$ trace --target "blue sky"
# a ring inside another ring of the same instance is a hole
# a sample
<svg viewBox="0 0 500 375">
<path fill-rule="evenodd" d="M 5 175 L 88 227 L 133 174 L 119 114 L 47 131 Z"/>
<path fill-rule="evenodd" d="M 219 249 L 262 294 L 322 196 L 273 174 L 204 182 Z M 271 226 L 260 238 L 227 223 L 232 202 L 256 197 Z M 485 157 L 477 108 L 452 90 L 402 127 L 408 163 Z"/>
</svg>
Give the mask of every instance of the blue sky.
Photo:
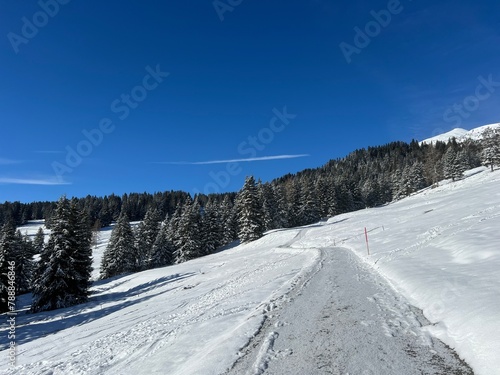
<svg viewBox="0 0 500 375">
<path fill-rule="evenodd" d="M 79 196 L 178 189 L 192 192 L 236 191 L 242 186 L 245 176 L 252 174 L 265 181 L 307 168 L 316 167 L 359 148 L 400 140 L 422 139 L 458 127 L 468 128 L 499 121 L 500 85 L 500 5 L 494 1 L 332 1 L 326 0 L 292 1 L 209 0 L 189 1 L 120 1 L 45 0 L 2 2 L 0 22 L 0 201 L 56 200 L 60 195 Z"/>
</svg>

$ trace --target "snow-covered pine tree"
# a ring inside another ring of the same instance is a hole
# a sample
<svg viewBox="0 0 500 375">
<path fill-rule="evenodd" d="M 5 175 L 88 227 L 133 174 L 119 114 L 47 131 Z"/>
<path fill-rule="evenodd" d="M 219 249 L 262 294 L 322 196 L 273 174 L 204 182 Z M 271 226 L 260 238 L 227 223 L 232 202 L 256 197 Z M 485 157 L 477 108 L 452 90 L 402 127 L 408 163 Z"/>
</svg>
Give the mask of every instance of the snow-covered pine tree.
<svg viewBox="0 0 500 375">
<path fill-rule="evenodd" d="M 336 188 L 335 194 L 337 198 L 338 206 L 338 213 L 350 212 L 355 210 L 355 204 L 353 194 L 349 186 L 345 182 L 341 182 Z"/>
<path fill-rule="evenodd" d="M 417 161 L 411 162 L 413 164 L 406 164 L 399 178 L 396 178 L 395 183 L 393 187 L 393 194 L 395 199 L 400 199 L 409 195 L 425 187 L 426 186 L 425 179 L 423 173 L 423 164 Z"/>
<path fill-rule="evenodd" d="M 8 272 L 8 264 L 7 257 L 4 250 L 0 246 L 0 313 L 8 311 L 8 285 L 9 287 L 7 274 Z"/>
<path fill-rule="evenodd" d="M 176 249 L 174 253 L 175 263 L 178 264 L 202 256 L 203 252 L 201 240 L 201 220 L 200 207 L 197 197 L 192 204 L 184 206 L 182 214 L 179 221 L 176 236 L 176 240 L 175 245 Z"/>
<path fill-rule="evenodd" d="M 315 194 L 317 197 L 318 203 L 319 213 L 321 217 L 328 217 L 328 187 L 326 179 L 324 176 L 320 175 L 318 179 L 315 182 Z"/>
<path fill-rule="evenodd" d="M 8 311 L 8 293 L 9 281 L 8 277 L 9 265 L 9 261 L 14 260 L 13 256 L 18 250 L 19 245 L 16 241 L 15 234 L 15 225 L 12 220 L 8 220 L 2 227 L 0 233 L 0 312 Z"/>
<path fill-rule="evenodd" d="M 52 218 L 52 231 L 47 245 L 42 254 L 34 282 L 33 299 L 31 310 L 35 312 L 51 310 L 70 306 L 87 301 L 90 274 L 87 267 L 90 244 L 89 229 L 84 230 L 81 221 L 85 215 L 76 208 L 76 204 L 71 204 L 64 195 L 59 201 L 55 212 Z"/>
<path fill-rule="evenodd" d="M 91 285 L 91 275 L 93 270 L 92 265 L 92 238 L 93 234 L 90 219 L 87 213 L 81 210 L 78 206 L 78 201 L 74 198 L 70 203 L 71 214 L 75 221 L 75 230 L 74 234 L 77 248 L 73 255 L 73 266 L 74 274 L 73 281 L 74 283 L 73 288 L 83 301 L 87 300 L 88 296 L 88 292 Z"/>
<path fill-rule="evenodd" d="M 495 165 L 500 165 L 500 127 L 494 130 L 491 128 L 487 128 L 483 133 L 483 141 L 484 147 L 481 156 L 482 161 L 485 166 L 490 166 L 492 173 Z"/>
<path fill-rule="evenodd" d="M 284 190 L 286 195 L 287 209 L 287 216 L 288 226 L 291 227 L 297 226 L 301 223 L 299 211 L 300 207 L 300 187 L 296 178 L 292 180 L 288 180 L 285 186 Z"/>
<path fill-rule="evenodd" d="M 175 250 L 173 239 L 173 233 L 172 222 L 167 216 L 162 223 L 158 234 L 152 247 L 151 255 L 149 259 L 148 268 L 154 268 L 167 266 L 173 264 L 173 254 Z"/>
<path fill-rule="evenodd" d="M 377 205 L 380 201 L 380 187 L 376 179 L 369 179 L 364 182 L 361 190 L 364 202 L 367 207 L 373 207 Z"/>
<path fill-rule="evenodd" d="M 130 272 L 134 272 L 136 269 L 136 258 L 135 239 L 127 214 L 123 210 L 111 234 L 110 240 L 102 258 L 100 272 L 100 278 L 104 279 Z"/>
<path fill-rule="evenodd" d="M 449 179 L 450 177 L 454 181 L 455 181 L 457 174 L 458 166 L 457 157 L 457 153 L 453 147 L 449 147 L 446 151 L 443 157 L 443 170 L 444 178 Z"/>
<path fill-rule="evenodd" d="M 34 252 L 35 254 L 39 254 L 42 252 L 44 245 L 44 232 L 42 227 L 40 227 L 37 232 L 34 239 L 33 244 Z"/>
<path fill-rule="evenodd" d="M 299 209 L 300 225 L 312 224 L 320 219 L 319 207 L 313 181 L 307 178 L 302 181 L 301 188 L 301 199 Z"/>
<path fill-rule="evenodd" d="M 237 213 L 239 228 L 238 236 L 242 243 L 251 242 L 263 236 L 263 221 L 262 206 L 260 201 L 256 183 L 252 175 L 246 178 L 246 179 L 243 187 L 237 195 Z"/>
<path fill-rule="evenodd" d="M 411 193 L 422 189 L 427 186 L 424 175 L 424 167 L 422 163 L 417 161 L 418 162 L 414 162 L 409 171 L 409 177 L 411 189 Z"/>
<path fill-rule="evenodd" d="M 226 245 L 232 242 L 237 239 L 237 224 L 236 211 L 232 202 L 229 195 L 225 195 L 222 203 L 220 208 L 221 212 L 222 238 L 222 245 Z"/>
<path fill-rule="evenodd" d="M 23 294 L 28 292 L 31 290 L 32 282 L 32 278 L 34 273 L 35 265 L 33 258 L 34 252 L 33 245 L 28 236 L 24 235 L 24 237 L 19 230 L 15 234 L 15 240 L 16 246 L 14 247 L 15 251 L 9 258 L 15 261 L 16 294 Z"/>
<path fill-rule="evenodd" d="M 7 222 L 2 228 L 0 232 L 0 252 L 7 261 L 13 261 L 15 265 L 14 264 L 15 281 L 16 295 L 27 293 L 31 288 L 31 284 L 34 270 L 33 253 L 32 243 L 27 236 L 23 236 L 19 230 L 16 233 L 14 222 Z M 6 279 L 7 272 L 8 272 L 6 268 L 2 270 L 3 278 Z M 3 266 L 7 267 L 7 262 Z"/>
<path fill-rule="evenodd" d="M 211 254 L 223 244 L 223 228 L 220 209 L 210 196 L 203 210 L 203 213 L 201 221 L 201 241 L 203 245 L 203 255 Z"/>
<path fill-rule="evenodd" d="M 460 150 L 459 152 L 458 150 L 455 160 L 455 164 L 453 167 L 453 174 L 452 178 L 455 180 L 459 180 L 463 177 L 463 173 L 470 168 L 470 163 L 468 155 L 466 151 L 464 150 Z"/>
<path fill-rule="evenodd" d="M 280 228 L 280 223 L 278 211 L 278 202 L 274 194 L 274 190 L 271 184 L 266 182 L 266 183 L 258 185 L 260 192 L 260 198 L 262 203 L 263 217 L 264 231 Z"/>
<path fill-rule="evenodd" d="M 136 248 L 137 252 L 136 259 L 136 270 L 141 270 L 146 269 L 150 260 L 153 245 L 157 237 L 160 230 L 161 218 L 159 211 L 154 207 L 150 207 L 146 213 L 144 220 L 139 224 L 136 239 Z"/>
<path fill-rule="evenodd" d="M 175 249 L 176 244 L 178 241 L 178 237 L 177 237 L 179 229 L 179 225 L 183 211 L 183 206 L 179 203 L 177 203 L 176 208 L 172 216 L 169 221 L 170 235 L 171 240 L 174 245 L 174 251 Z M 188 201 L 184 204 L 191 204 L 192 202 L 191 198 L 189 197 Z"/>
<path fill-rule="evenodd" d="M 286 195 L 282 186 L 283 185 L 273 184 L 273 193 L 276 200 L 277 212 L 277 228 L 289 228 L 288 211 L 288 203 L 286 199 Z"/>
</svg>

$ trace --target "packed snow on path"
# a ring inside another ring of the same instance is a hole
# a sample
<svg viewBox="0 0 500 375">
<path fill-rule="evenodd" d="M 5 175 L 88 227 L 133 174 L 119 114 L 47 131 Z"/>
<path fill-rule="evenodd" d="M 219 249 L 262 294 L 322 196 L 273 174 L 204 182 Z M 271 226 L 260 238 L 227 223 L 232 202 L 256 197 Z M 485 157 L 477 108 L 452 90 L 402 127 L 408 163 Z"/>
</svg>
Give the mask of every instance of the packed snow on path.
<svg viewBox="0 0 500 375">
<path fill-rule="evenodd" d="M 380 299 L 380 291 L 368 288 L 360 293 L 370 308 L 388 313 L 360 319 L 367 327 L 373 327 L 372 336 L 384 326 L 388 334 L 396 332 L 395 343 L 402 333 L 415 334 L 415 340 L 424 344 L 429 337 L 438 338 L 455 350 L 472 368 L 476 375 L 497 375 L 500 367 L 500 264 L 500 171 L 489 173 L 486 167 L 467 172 L 467 178 L 456 182 L 446 181 L 436 188 L 425 190 L 413 196 L 382 207 L 344 214 L 308 228 L 273 231 L 258 241 L 178 265 L 96 282 L 90 302 L 70 308 L 38 314 L 18 314 L 16 327 L 17 367 L 8 368 L 6 323 L 1 326 L 3 334 L 0 338 L 0 374 L 223 374 L 253 353 L 260 359 L 248 367 L 249 375 L 279 363 L 270 353 L 289 358 L 287 336 L 274 329 L 262 339 L 272 315 L 296 309 L 294 297 L 301 293 L 315 293 L 309 287 L 324 288 L 323 292 L 331 291 L 333 304 L 330 311 L 321 306 L 332 325 L 337 317 L 343 323 L 340 309 L 349 306 L 351 302 L 342 300 L 334 282 L 344 279 L 346 268 L 331 266 L 333 284 L 314 284 L 315 270 L 328 259 L 324 257 L 325 248 L 346 248 L 364 264 L 363 270 L 382 274 L 393 293 L 393 297 Z M 318 345 L 313 334 L 303 331 L 297 341 L 309 342 L 309 348 Z M 372 350 L 388 362 L 396 362 L 403 359 L 388 351 L 386 356 L 374 346 Z M 18 307 L 28 307 L 29 295 L 18 300 Z M 338 367 L 334 352 L 330 358 L 321 358 L 325 362 Z M 368 230 L 370 256 L 365 245 L 364 227 Z M 350 330 L 337 327 L 344 336 L 349 335 Z M 340 337 L 340 342 L 349 343 L 348 337 Z M 417 308 L 423 311 L 425 319 L 419 317 Z M 315 306 L 303 306 L 315 313 Z M 284 333 L 290 318 L 280 329 Z M 390 318 L 391 310 L 395 317 L 393 324 Z M 329 334 L 323 332 L 321 338 L 326 339 Z"/>
<path fill-rule="evenodd" d="M 350 250 L 339 248 L 324 248 L 322 252 L 322 260 L 308 283 L 290 296 L 292 302 L 269 313 L 266 323 L 251 347 L 227 374 L 232 375 L 262 374 L 277 375 L 302 374 L 346 374 L 369 375 L 390 374 L 405 375 L 422 374 L 461 375 L 472 374 L 470 368 L 459 359 L 453 351 L 421 329 L 422 325 L 429 324 L 421 312 L 413 307 L 368 266 L 360 261 Z"/>
</svg>

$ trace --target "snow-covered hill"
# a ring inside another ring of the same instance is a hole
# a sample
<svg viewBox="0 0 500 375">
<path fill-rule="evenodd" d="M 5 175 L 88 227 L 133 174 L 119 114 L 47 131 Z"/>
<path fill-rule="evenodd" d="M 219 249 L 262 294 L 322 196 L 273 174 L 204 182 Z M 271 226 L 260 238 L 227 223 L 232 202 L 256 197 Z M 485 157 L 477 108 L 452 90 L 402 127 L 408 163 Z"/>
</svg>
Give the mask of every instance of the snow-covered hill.
<svg viewBox="0 0 500 375">
<path fill-rule="evenodd" d="M 496 123 L 494 124 L 490 124 L 478 127 L 470 130 L 466 130 L 461 128 L 455 128 L 448 132 L 441 134 L 435 136 L 424 140 L 420 142 L 421 144 L 425 143 L 430 144 L 440 141 L 445 143 L 452 138 L 456 138 L 457 142 L 462 142 L 468 139 L 477 140 L 482 139 L 483 132 L 487 129 L 491 128 L 495 129 L 500 127 L 500 123 Z"/>
<path fill-rule="evenodd" d="M 400 201 L 381 207 L 344 214 L 309 227 L 274 231 L 257 241 L 178 265 L 96 282 L 90 302 L 70 308 L 39 314 L 19 314 L 16 327 L 17 367 L 8 369 L 7 334 L 0 336 L 0 374 L 222 374 L 240 358 L 243 349 L 259 331 L 267 315 L 290 304 L 290 294 L 308 290 L 303 286 L 321 261 L 323 252 L 348 249 L 363 261 L 368 269 L 385 277 L 401 297 L 423 311 L 429 322 L 418 334 L 437 337 L 456 350 L 472 367 L 477 375 L 496 375 L 500 366 L 500 238 L 500 171 L 490 172 L 484 167 L 467 172 L 467 178 L 456 182 L 444 181 L 435 189 L 427 189 Z M 22 296 L 17 306 L 28 306 L 30 296 Z M 370 255 L 367 254 L 364 227 L 368 230 Z M 371 301 L 379 301 L 381 296 L 373 295 Z M 398 319 L 393 324 L 401 324 L 406 320 Z"/>
</svg>

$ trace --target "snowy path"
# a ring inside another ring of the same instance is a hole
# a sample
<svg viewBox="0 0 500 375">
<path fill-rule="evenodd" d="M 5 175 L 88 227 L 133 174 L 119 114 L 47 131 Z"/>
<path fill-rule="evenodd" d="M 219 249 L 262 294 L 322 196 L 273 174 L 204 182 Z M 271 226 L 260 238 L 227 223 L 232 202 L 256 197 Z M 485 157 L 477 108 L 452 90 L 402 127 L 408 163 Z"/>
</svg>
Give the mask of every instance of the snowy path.
<svg viewBox="0 0 500 375">
<path fill-rule="evenodd" d="M 386 281 L 364 265 L 350 251 L 339 248 L 324 248 L 322 252 L 322 260 L 315 273 L 304 287 L 296 290 L 291 303 L 269 313 L 267 321 L 260 333 L 244 354 L 227 375 L 292 374 L 330 374 L 357 375 L 454 374 L 459 375 L 472 374 L 471 370 L 445 345 L 422 331 L 420 326 L 429 324 L 420 311 L 410 305 L 390 287 Z"/>
</svg>

